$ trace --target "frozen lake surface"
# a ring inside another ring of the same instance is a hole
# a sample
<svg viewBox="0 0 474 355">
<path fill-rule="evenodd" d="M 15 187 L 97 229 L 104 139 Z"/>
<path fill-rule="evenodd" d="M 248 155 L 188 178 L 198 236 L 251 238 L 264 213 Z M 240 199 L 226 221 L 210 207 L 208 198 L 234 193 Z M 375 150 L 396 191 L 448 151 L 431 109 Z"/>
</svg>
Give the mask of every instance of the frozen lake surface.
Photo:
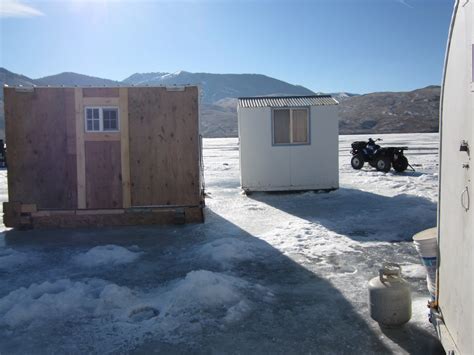
<svg viewBox="0 0 474 355">
<path fill-rule="evenodd" d="M 412 234 L 436 225 L 438 134 L 382 135 L 384 145 L 408 145 L 407 155 L 416 172 L 382 174 L 366 167 L 360 171 L 351 170 L 350 161 L 350 142 L 367 138 L 363 136 L 340 136 L 340 190 L 328 193 L 256 193 L 246 197 L 239 188 L 238 139 L 204 139 L 204 157 L 207 198 L 206 223 L 198 225 L 159 227 L 140 227 L 20 232 L 3 229 L 0 238 L 0 353 L 185 353 L 348 353 L 374 354 L 387 353 L 434 354 L 443 353 L 428 318 L 426 276 L 411 242 Z M 412 288 L 413 319 L 401 329 L 382 329 L 368 316 L 367 297 L 367 281 L 376 275 L 383 262 L 399 262 Z M 0 171 L 0 193 L 3 201 L 7 200 L 6 171 Z"/>
</svg>

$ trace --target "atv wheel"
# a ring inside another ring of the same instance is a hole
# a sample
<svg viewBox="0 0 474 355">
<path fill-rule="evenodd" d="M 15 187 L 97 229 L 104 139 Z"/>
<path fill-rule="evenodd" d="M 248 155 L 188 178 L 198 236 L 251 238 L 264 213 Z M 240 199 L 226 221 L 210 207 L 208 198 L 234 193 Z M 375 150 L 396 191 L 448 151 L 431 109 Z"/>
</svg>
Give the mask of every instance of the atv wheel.
<svg viewBox="0 0 474 355">
<path fill-rule="evenodd" d="M 380 156 L 375 159 L 375 166 L 378 171 L 385 172 L 385 173 L 389 171 L 391 167 L 391 164 L 390 159 L 384 156 Z"/>
<path fill-rule="evenodd" d="M 351 165 L 353 168 L 354 169 L 359 170 L 363 167 L 364 163 L 364 159 L 362 154 L 358 154 L 354 156 L 353 156 L 351 160 Z"/>
<path fill-rule="evenodd" d="M 392 162 L 392 165 L 395 171 L 400 172 L 402 172 L 406 170 L 408 166 L 408 161 L 406 157 L 404 156 L 399 156 L 398 159 Z"/>
</svg>

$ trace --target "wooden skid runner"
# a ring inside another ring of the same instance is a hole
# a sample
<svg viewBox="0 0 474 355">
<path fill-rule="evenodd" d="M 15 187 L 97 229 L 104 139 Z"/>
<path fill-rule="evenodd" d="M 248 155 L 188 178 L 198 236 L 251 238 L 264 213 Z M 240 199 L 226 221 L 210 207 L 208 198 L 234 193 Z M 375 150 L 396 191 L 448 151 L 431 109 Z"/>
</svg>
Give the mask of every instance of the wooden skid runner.
<svg viewBox="0 0 474 355">
<path fill-rule="evenodd" d="M 140 208 L 118 209 L 58 210 L 37 210 L 35 205 L 28 204 L 28 205 L 17 202 L 5 202 L 3 205 L 5 226 L 22 229 L 63 228 L 98 227 L 113 226 L 150 225 L 196 223 L 201 223 L 204 221 L 203 206 L 181 207 L 150 207 Z"/>
</svg>

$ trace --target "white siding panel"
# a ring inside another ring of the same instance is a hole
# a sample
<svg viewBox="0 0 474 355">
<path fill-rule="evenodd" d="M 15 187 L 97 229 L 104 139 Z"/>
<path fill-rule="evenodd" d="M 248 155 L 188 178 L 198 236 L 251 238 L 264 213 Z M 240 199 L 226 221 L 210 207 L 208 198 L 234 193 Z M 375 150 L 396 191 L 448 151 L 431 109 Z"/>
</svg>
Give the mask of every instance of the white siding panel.
<svg viewBox="0 0 474 355">
<path fill-rule="evenodd" d="M 474 34 L 472 26 L 473 12 L 473 2 L 463 3 L 458 8 L 452 32 L 443 88 L 443 103 L 441 129 L 441 142 L 439 223 L 439 305 L 448 331 L 461 354 L 473 354 L 474 316 L 473 306 L 474 300 L 474 232 L 473 227 L 474 205 L 473 163 L 474 141 L 473 123 L 474 119 L 474 94 L 471 90 L 472 45 Z M 466 211 L 461 202 L 461 193 L 468 187 L 471 203 L 470 209 Z M 460 152 L 461 140 L 469 141 L 471 158 L 466 152 Z M 462 164 L 470 164 L 469 169 L 465 168 Z"/>
<path fill-rule="evenodd" d="M 290 186 L 289 156 L 289 146 L 272 146 L 271 113 L 271 108 L 239 108 L 239 130 L 240 152 L 241 182 L 242 187 L 246 188 L 267 190 L 274 186 Z"/>
<path fill-rule="evenodd" d="M 311 141 L 310 145 L 292 145 L 276 146 L 272 145 L 272 109 L 268 107 L 253 108 L 243 107 L 238 108 L 240 151 L 241 184 L 244 189 L 254 191 L 272 191 L 318 189 L 329 189 L 338 188 L 338 125 L 337 108 L 334 104 L 330 106 L 314 106 L 310 108 L 310 123 Z"/>
<path fill-rule="evenodd" d="M 338 173 L 338 119 L 336 110 L 336 106 L 313 106 L 310 110 L 310 115 L 311 145 L 290 146 L 291 186 L 295 188 L 307 186 L 312 186 L 317 189 L 327 189 L 338 188 L 339 184 Z"/>
</svg>

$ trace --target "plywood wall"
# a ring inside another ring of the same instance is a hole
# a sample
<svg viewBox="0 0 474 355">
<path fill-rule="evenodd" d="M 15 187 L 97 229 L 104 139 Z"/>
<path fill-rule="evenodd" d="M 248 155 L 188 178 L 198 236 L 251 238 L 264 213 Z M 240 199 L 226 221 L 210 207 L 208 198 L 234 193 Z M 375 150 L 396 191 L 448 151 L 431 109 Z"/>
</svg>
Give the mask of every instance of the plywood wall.
<svg viewBox="0 0 474 355">
<path fill-rule="evenodd" d="M 198 91 L 196 87 L 188 87 L 183 91 L 168 91 L 164 88 L 129 88 L 128 97 L 130 152 L 131 192 L 131 200 L 132 206 L 162 205 L 198 205 L 201 199 L 199 181 L 199 138 L 198 115 Z"/>
<path fill-rule="evenodd" d="M 17 92 L 15 88 L 5 88 L 6 143 L 7 147 L 9 200 L 27 203 L 34 203 L 40 208 L 52 208 L 65 209 L 77 207 L 76 180 L 77 172 L 76 167 L 74 89 L 68 88 L 57 88 L 53 90 L 46 88 L 38 88 L 31 92 Z"/>
</svg>

